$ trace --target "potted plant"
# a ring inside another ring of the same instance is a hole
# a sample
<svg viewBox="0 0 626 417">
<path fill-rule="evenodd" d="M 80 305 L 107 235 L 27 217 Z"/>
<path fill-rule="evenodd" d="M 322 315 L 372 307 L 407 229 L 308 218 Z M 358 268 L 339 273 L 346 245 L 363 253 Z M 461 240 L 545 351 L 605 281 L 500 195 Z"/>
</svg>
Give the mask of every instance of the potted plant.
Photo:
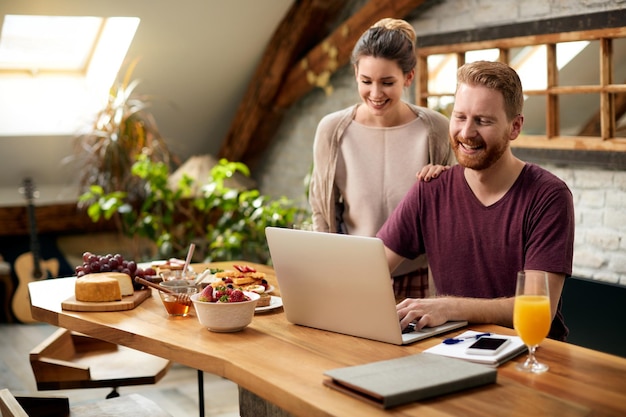
<svg viewBox="0 0 626 417">
<path fill-rule="evenodd" d="M 153 115 L 147 110 L 150 104 L 147 96 L 137 94 L 135 90 L 140 81 L 130 79 L 138 61 L 134 60 L 127 69 L 122 80 L 115 83 L 111 88 L 106 105 L 96 114 L 92 124 L 74 141 L 74 153 L 69 159 L 78 161 L 79 188 L 81 193 L 93 185 L 101 187 L 105 193 L 124 190 L 130 200 L 143 200 L 143 183 L 140 178 L 132 175 L 131 168 L 141 153 L 152 161 L 159 161 L 168 164 L 174 162 L 173 157 L 160 133 Z"/>
<path fill-rule="evenodd" d="M 239 173 L 249 177 L 249 170 L 245 164 L 222 159 L 211 169 L 207 182 L 199 188 L 199 192 L 195 194 L 191 191 L 197 188 L 197 180 L 185 174 L 174 187 L 169 184 L 169 165 L 164 162 L 154 161 L 142 153 L 132 167 L 132 175 L 144 183 L 144 195 L 140 202 L 131 199 L 129 193 L 124 191 L 107 192 L 99 185 L 93 185 L 80 198 L 80 203 L 87 205 L 87 213 L 94 222 L 118 216 L 124 234 L 131 237 L 143 237 L 155 242 L 160 258 L 184 257 L 190 243 L 195 243 L 196 247 L 194 259 L 208 262 L 225 260 L 244 259 L 252 262 L 269 263 L 270 259 L 264 232 L 266 226 L 289 227 L 308 215 L 307 210 L 296 206 L 287 198 L 272 199 L 263 195 L 256 189 L 240 189 L 225 185 L 225 181 Z"/>
</svg>

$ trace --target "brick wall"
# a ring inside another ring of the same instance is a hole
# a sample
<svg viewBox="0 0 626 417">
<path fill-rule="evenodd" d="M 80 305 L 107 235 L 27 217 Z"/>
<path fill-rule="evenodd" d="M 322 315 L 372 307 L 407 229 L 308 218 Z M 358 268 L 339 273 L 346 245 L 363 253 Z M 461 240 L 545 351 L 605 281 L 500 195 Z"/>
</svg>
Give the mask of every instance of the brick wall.
<svg viewBox="0 0 626 417">
<path fill-rule="evenodd" d="M 545 165 L 545 168 L 556 174 L 568 184 L 574 196 L 576 215 L 576 232 L 574 266 L 574 275 L 626 285 L 626 171 L 606 171 L 602 169 Z M 266 153 L 260 167 L 255 171 L 261 174 L 257 179 L 262 192 L 276 197 L 284 195 L 306 207 L 304 180 L 310 169 L 312 161 L 312 144 L 317 123 L 326 114 L 353 104 L 359 100 L 352 69 L 347 66 L 338 70 L 331 79 L 333 93 L 329 96 L 319 89 L 311 92 L 291 108 L 283 121 L 272 146 Z M 449 0 L 427 1 L 408 18 L 415 28 L 418 36 L 489 26 L 493 26 L 596 12 L 620 9 L 626 7 L 626 0 Z"/>
<path fill-rule="evenodd" d="M 574 198 L 576 221 L 574 275 L 620 284 L 626 286 L 626 171 L 604 171 L 599 169 L 566 167 L 558 167 L 545 165 L 543 166 L 565 181 L 572 191 Z"/>
</svg>

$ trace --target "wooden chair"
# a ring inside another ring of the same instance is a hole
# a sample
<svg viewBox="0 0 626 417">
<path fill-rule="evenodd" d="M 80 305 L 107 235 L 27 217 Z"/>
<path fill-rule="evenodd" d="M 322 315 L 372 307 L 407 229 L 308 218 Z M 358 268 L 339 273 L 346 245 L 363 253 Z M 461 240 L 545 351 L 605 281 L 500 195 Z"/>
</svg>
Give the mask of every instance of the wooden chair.
<svg viewBox="0 0 626 417">
<path fill-rule="evenodd" d="M 138 394 L 132 394 L 110 399 L 70 407 L 68 399 L 64 397 L 47 398 L 43 397 L 14 397 L 8 389 L 1 389 L 0 394 L 0 410 L 3 417 L 94 417 L 106 415 L 126 415 L 136 417 L 171 417 L 171 415 L 162 409 L 154 402 Z"/>
<path fill-rule="evenodd" d="M 38 390 L 56 390 L 86 388 L 113 388 L 107 398 L 118 397 L 117 388 L 123 386 L 155 384 L 165 375 L 170 366 L 170 361 L 156 356 L 100 340 L 64 329 L 59 329 L 32 350 L 30 354 L 30 362 L 36 381 Z"/>
</svg>

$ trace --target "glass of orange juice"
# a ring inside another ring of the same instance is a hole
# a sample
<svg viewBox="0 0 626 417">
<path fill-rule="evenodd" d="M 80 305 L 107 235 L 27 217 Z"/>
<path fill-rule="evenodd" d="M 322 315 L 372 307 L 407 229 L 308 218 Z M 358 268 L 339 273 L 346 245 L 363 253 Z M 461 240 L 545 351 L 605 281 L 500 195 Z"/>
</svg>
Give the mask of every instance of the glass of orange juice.
<svg viewBox="0 0 626 417">
<path fill-rule="evenodd" d="M 528 270 L 519 272 L 517 278 L 516 295 L 514 305 L 513 323 L 516 331 L 528 348 L 528 356 L 525 362 L 517 364 L 517 370 L 535 373 L 542 373 L 549 369 L 548 365 L 538 362 L 535 356 L 536 349 L 549 333 L 552 320 L 547 273 L 545 271 Z"/>
</svg>

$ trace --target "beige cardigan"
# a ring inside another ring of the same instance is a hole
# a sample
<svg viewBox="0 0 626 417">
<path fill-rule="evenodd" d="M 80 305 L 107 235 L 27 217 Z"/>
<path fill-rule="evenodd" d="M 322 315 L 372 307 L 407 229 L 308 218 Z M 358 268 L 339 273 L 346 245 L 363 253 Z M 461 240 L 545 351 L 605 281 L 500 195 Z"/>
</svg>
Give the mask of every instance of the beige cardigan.
<svg viewBox="0 0 626 417">
<path fill-rule="evenodd" d="M 309 191 L 309 201 L 312 211 L 312 217 L 314 230 L 325 232 L 337 232 L 337 215 L 336 208 L 340 198 L 335 182 L 335 175 L 340 145 L 346 128 L 354 118 L 358 104 L 354 106 L 326 115 L 319 123 L 314 142 L 314 162 Z M 450 147 L 447 134 L 448 130 L 448 119 L 441 114 L 432 110 L 407 103 L 411 109 L 428 127 L 428 138 L 429 162 L 434 164 L 451 165 L 455 163 L 454 155 Z M 438 132 L 446 131 L 445 137 L 441 138 Z"/>
</svg>

